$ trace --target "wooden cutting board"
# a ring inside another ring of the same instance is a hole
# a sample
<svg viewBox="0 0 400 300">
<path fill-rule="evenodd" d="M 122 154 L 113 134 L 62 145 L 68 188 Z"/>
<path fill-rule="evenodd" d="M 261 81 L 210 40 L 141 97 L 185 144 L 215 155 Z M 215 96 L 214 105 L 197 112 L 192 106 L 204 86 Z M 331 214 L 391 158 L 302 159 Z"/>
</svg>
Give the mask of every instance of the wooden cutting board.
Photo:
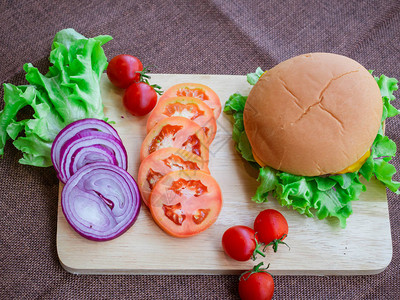
<svg viewBox="0 0 400 300">
<path fill-rule="evenodd" d="M 250 200 L 257 187 L 257 171 L 250 167 L 236 152 L 231 138 L 232 128 L 230 118 L 222 113 L 217 121 L 218 127 L 217 135 L 210 148 L 210 171 L 221 187 L 224 203 L 220 216 L 214 225 L 204 232 L 191 238 L 181 239 L 172 237 L 164 233 L 153 221 L 147 208 L 143 205 L 136 223 L 125 234 L 114 240 L 103 242 L 95 242 L 82 238 L 66 222 L 59 203 L 58 213 L 57 238 L 58 256 L 63 267 L 69 272 L 84 274 L 237 274 L 253 266 L 254 262 L 237 262 L 226 256 L 221 248 L 221 238 L 225 230 L 234 225 L 243 225 L 252 226 L 254 219 L 261 210 L 268 208 L 277 209 L 285 215 L 289 224 L 289 234 L 286 240 L 290 247 L 281 246 L 277 254 L 268 248 L 266 258 L 258 258 L 256 262 L 270 263 L 270 272 L 274 275 L 301 275 L 305 274 L 332 275 L 374 274 L 383 271 L 392 259 L 392 245 L 386 193 L 385 187 L 377 181 L 367 182 L 367 192 L 363 193 L 359 201 L 353 203 L 354 214 L 349 218 L 346 229 L 341 229 L 336 221 L 319 220 L 305 217 L 290 209 L 281 207 L 273 197 L 268 203 L 256 204 Z M 101 84 L 101 90 L 105 108 L 105 114 L 113 121 L 126 147 L 129 157 L 128 171 L 136 180 L 139 164 L 139 153 L 141 144 L 145 136 L 146 117 L 133 117 L 124 110 L 121 99 L 124 92 L 113 87 L 104 75 Z M 217 75 L 153 74 L 151 81 L 161 85 L 165 90 L 174 84 L 186 82 L 194 82 L 208 85 L 217 92 L 223 105 L 231 94 L 237 92 L 247 95 L 250 89 L 245 76 Z"/>
</svg>

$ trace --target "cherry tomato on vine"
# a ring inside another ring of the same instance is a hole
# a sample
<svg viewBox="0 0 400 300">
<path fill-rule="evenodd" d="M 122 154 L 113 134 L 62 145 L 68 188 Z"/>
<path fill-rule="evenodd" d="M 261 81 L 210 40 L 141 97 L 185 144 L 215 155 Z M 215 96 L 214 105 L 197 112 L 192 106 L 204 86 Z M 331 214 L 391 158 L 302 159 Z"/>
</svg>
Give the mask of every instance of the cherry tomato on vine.
<svg viewBox="0 0 400 300">
<path fill-rule="evenodd" d="M 120 88 L 128 88 L 131 84 L 135 82 L 139 82 L 141 74 L 139 72 L 143 71 L 143 66 L 141 61 L 137 58 L 131 55 L 126 54 L 122 54 L 114 57 L 109 63 L 107 69 L 107 75 L 110 81 L 116 86 Z"/>
<path fill-rule="evenodd" d="M 157 102 L 157 93 L 152 86 L 144 82 L 137 82 L 130 85 L 126 90 L 123 96 L 123 103 L 125 107 L 132 115 L 139 116 L 143 116 L 149 113 L 155 106 Z"/>
<path fill-rule="evenodd" d="M 242 300 L 268 300 L 272 299 L 274 291 L 274 281 L 271 275 L 265 270 L 268 268 L 260 268 L 263 264 L 262 262 L 253 268 L 253 269 L 243 273 L 239 279 L 239 295 Z"/>
<path fill-rule="evenodd" d="M 275 210 L 271 209 L 266 209 L 268 210 L 261 211 L 256 218 L 254 224 L 254 229 L 258 236 L 259 241 L 267 245 L 272 245 L 275 253 L 277 250 L 278 244 L 283 244 L 288 245 L 282 241 L 287 237 L 288 231 L 288 225 L 287 221 L 283 215 L 279 212 Z"/>
<path fill-rule="evenodd" d="M 236 260 L 241 261 L 246 261 L 253 257 L 254 260 L 257 252 L 263 256 L 266 255 L 259 250 L 259 245 L 256 239 L 257 239 L 255 231 L 249 227 L 245 226 L 237 225 L 239 226 L 233 226 L 226 230 L 222 237 L 222 244 L 223 248 L 227 255 Z"/>
</svg>

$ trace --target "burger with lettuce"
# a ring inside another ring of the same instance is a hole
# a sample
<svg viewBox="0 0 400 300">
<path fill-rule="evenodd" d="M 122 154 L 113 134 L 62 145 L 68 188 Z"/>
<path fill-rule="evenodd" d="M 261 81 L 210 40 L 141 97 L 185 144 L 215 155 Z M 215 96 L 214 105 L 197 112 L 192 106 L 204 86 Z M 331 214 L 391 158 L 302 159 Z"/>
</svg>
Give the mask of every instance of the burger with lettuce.
<svg viewBox="0 0 400 300">
<path fill-rule="evenodd" d="M 360 193 L 367 189 L 360 180 L 362 176 L 368 181 L 374 176 L 393 192 L 399 194 L 400 183 L 393 180 L 396 168 L 388 162 L 396 155 L 396 144 L 384 134 L 384 121 L 400 113 L 390 102 L 394 99 L 393 93 L 397 88 L 397 80 L 385 76 L 375 77 L 359 63 L 345 56 L 327 53 L 309 53 L 289 59 L 264 72 L 259 68 L 255 73 L 248 74 L 248 82 L 254 86 L 247 97 L 237 94 L 232 95 L 225 105 L 224 112 L 234 116 L 233 136 L 238 152 L 248 161 L 259 169 L 259 186 L 252 199 L 257 202 L 266 202 L 270 193 L 283 206 L 291 207 L 300 213 L 311 217 L 315 214 L 320 220 L 330 216 L 338 218 L 342 227 L 346 227 L 346 220 L 352 213 L 351 201 L 358 200 Z"/>
</svg>

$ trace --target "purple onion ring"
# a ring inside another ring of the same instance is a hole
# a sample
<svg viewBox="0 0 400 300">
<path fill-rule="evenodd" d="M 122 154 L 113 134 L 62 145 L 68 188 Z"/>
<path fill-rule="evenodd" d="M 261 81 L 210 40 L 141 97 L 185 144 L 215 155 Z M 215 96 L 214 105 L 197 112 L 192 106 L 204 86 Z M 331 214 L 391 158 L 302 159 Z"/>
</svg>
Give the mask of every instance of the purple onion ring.
<svg viewBox="0 0 400 300">
<path fill-rule="evenodd" d="M 91 131 L 83 130 L 64 143 L 60 150 L 59 157 L 59 168 L 57 176 L 64 184 L 73 175 L 72 171 L 76 169 L 75 163 L 77 157 L 78 159 L 86 151 L 85 159 L 88 161 L 95 161 L 95 158 L 89 159 L 90 155 L 95 155 L 97 159 L 101 158 L 104 162 L 115 162 L 120 168 L 127 169 L 127 154 L 122 142 L 111 135 L 110 134 L 98 131 Z M 102 155 L 99 157 L 97 156 L 99 147 L 103 147 Z M 107 157 L 107 153 L 109 153 L 109 157 Z"/>
<path fill-rule="evenodd" d="M 113 239 L 121 235 L 133 225 L 140 211 L 140 196 L 138 187 L 135 181 L 129 173 L 122 169 L 114 165 L 106 163 L 93 163 L 85 166 L 78 170 L 67 182 L 62 191 L 61 202 L 62 210 L 67 221 L 75 231 L 85 238 L 96 241 L 105 241 Z"/>
<path fill-rule="evenodd" d="M 117 139 L 121 140 L 116 130 L 110 125 L 104 121 L 99 119 L 91 118 L 79 120 L 68 125 L 60 131 L 54 140 L 52 145 L 51 154 L 51 159 L 54 166 L 57 172 L 59 172 L 59 156 L 61 147 L 71 138 L 83 130 L 88 130 L 99 131 L 111 134 L 113 136 Z"/>
</svg>

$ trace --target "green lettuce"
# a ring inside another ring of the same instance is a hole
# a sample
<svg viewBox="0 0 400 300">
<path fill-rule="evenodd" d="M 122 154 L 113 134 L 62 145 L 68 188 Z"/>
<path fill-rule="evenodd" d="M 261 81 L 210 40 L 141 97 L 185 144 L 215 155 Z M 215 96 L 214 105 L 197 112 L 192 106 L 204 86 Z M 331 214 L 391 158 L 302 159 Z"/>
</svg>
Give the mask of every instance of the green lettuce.
<svg viewBox="0 0 400 300">
<path fill-rule="evenodd" d="M 312 177 L 299 176 L 276 170 L 267 166 L 261 167 L 256 163 L 252 154 L 251 146 L 244 130 L 243 119 L 243 112 L 247 97 L 239 94 L 232 94 L 224 106 L 224 112 L 233 116 L 233 132 L 232 137 L 235 142 L 236 149 L 242 156 L 246 160 L 259 170 L 258 181 L 259 185 L 252 200 L 259 203 L 268 201 L 268 195 L 273 196 L 283 206 L 289 207 L 309 217 L 316 217 L 321 220 L 330 217 L 338 219 L 341 227 L 345 228 L 347 219 L 352 213 L 351 201 L 357 201 L 361 192 L 366 190 L 366 186 L 359 180 L 361 175 L 368 181 L 374 176 L 395 193 L 399 194 L 400 183 L 393 180 L 393 176 L 396 172 L 395 167 L 388 162 L 396 155 L 396 144 L 383 134 L 383 121 L 400 113 L 390 102 L 395 99 L 393 92 L 398 89 L 397 80 L 384 75 L 375 78 L 382 93 L 383 107 L 382 125 L 372 146 L 370 156 L 358 172 L 334 175 L 323 177 L 316 176 Z M 256 72 L 247 75 L 247 81 L 253 86 L 262 74 L 262 70 L 258 68 Z"/>
<path fill-rule="evenodd" d="M 243 158 L 252 163 L 256 163 L 253 156 L 251 147 L 248 139 L 246 134 L 244 130 L 243 118 L 243 114 L 244 106 L 246 102 L 247 98 L 239 94 L 231 95 L 224 108 L 224 112 L 233 116 L 234 123 L 233 124 L 233 130 L 232 137 L 235 142 L 235 146 L 237 151 L 243 156 Z"/>
<path fill-rule="evenodd" d="M 60 130 L 70 123 L 83 118 L 93 118 L 104 119 L 103 106 L 100 91 L 100 78 L 107 65 L 107 59 L 101 46 L 112 39 L 110 36 L 100 36 L 93 38 L 87 38 L 72 29 L 64 29 L 56 34 L 53 41 L 49 58 L 51 65 L 48 72 L 44 75 L 30 63 L 25 64 L 24 68 L 29 85 L 16 86 L 11 84 L 4 84 L 4 108 L 0 113 L 0 155 L 4 155 L 4 148 L 8 138 L 14 140 L 13 145 L 24 154 L 19 161 L 22 164 L 45 167 L 52 165 L 50 155 L 52 142 Z M 33 114 L 30 119 L 18 120 L 17 113 L 26 106 L 30 106 L 33 110 Z"/>
<path fill-rule="evenodd" d="M 374 176 L 388 188 L 397 194 L 400 194 L 399 187 L 400 189 L 400 182 L 394 181 L 393 176 L 396 172 L 395 167 L 388 162 L 396 155 L 397 148 L 395 142 L 386 136 L 385 137 L 383 131 L 384 122 L 387 118 L 397 116 L 400 112 L 389 102 L 395 100 L 394 91 L 398 90 L 398 81 L 394 78 L 390 78 L 382 75 L 379 77 L 374 77 L 380 89 L 383 101 L 383 107 L 382 124 L 371 148 L 371 155 L 363 165 L 359 171 L 359 174 L 369 181 Z"/>
</svg>

